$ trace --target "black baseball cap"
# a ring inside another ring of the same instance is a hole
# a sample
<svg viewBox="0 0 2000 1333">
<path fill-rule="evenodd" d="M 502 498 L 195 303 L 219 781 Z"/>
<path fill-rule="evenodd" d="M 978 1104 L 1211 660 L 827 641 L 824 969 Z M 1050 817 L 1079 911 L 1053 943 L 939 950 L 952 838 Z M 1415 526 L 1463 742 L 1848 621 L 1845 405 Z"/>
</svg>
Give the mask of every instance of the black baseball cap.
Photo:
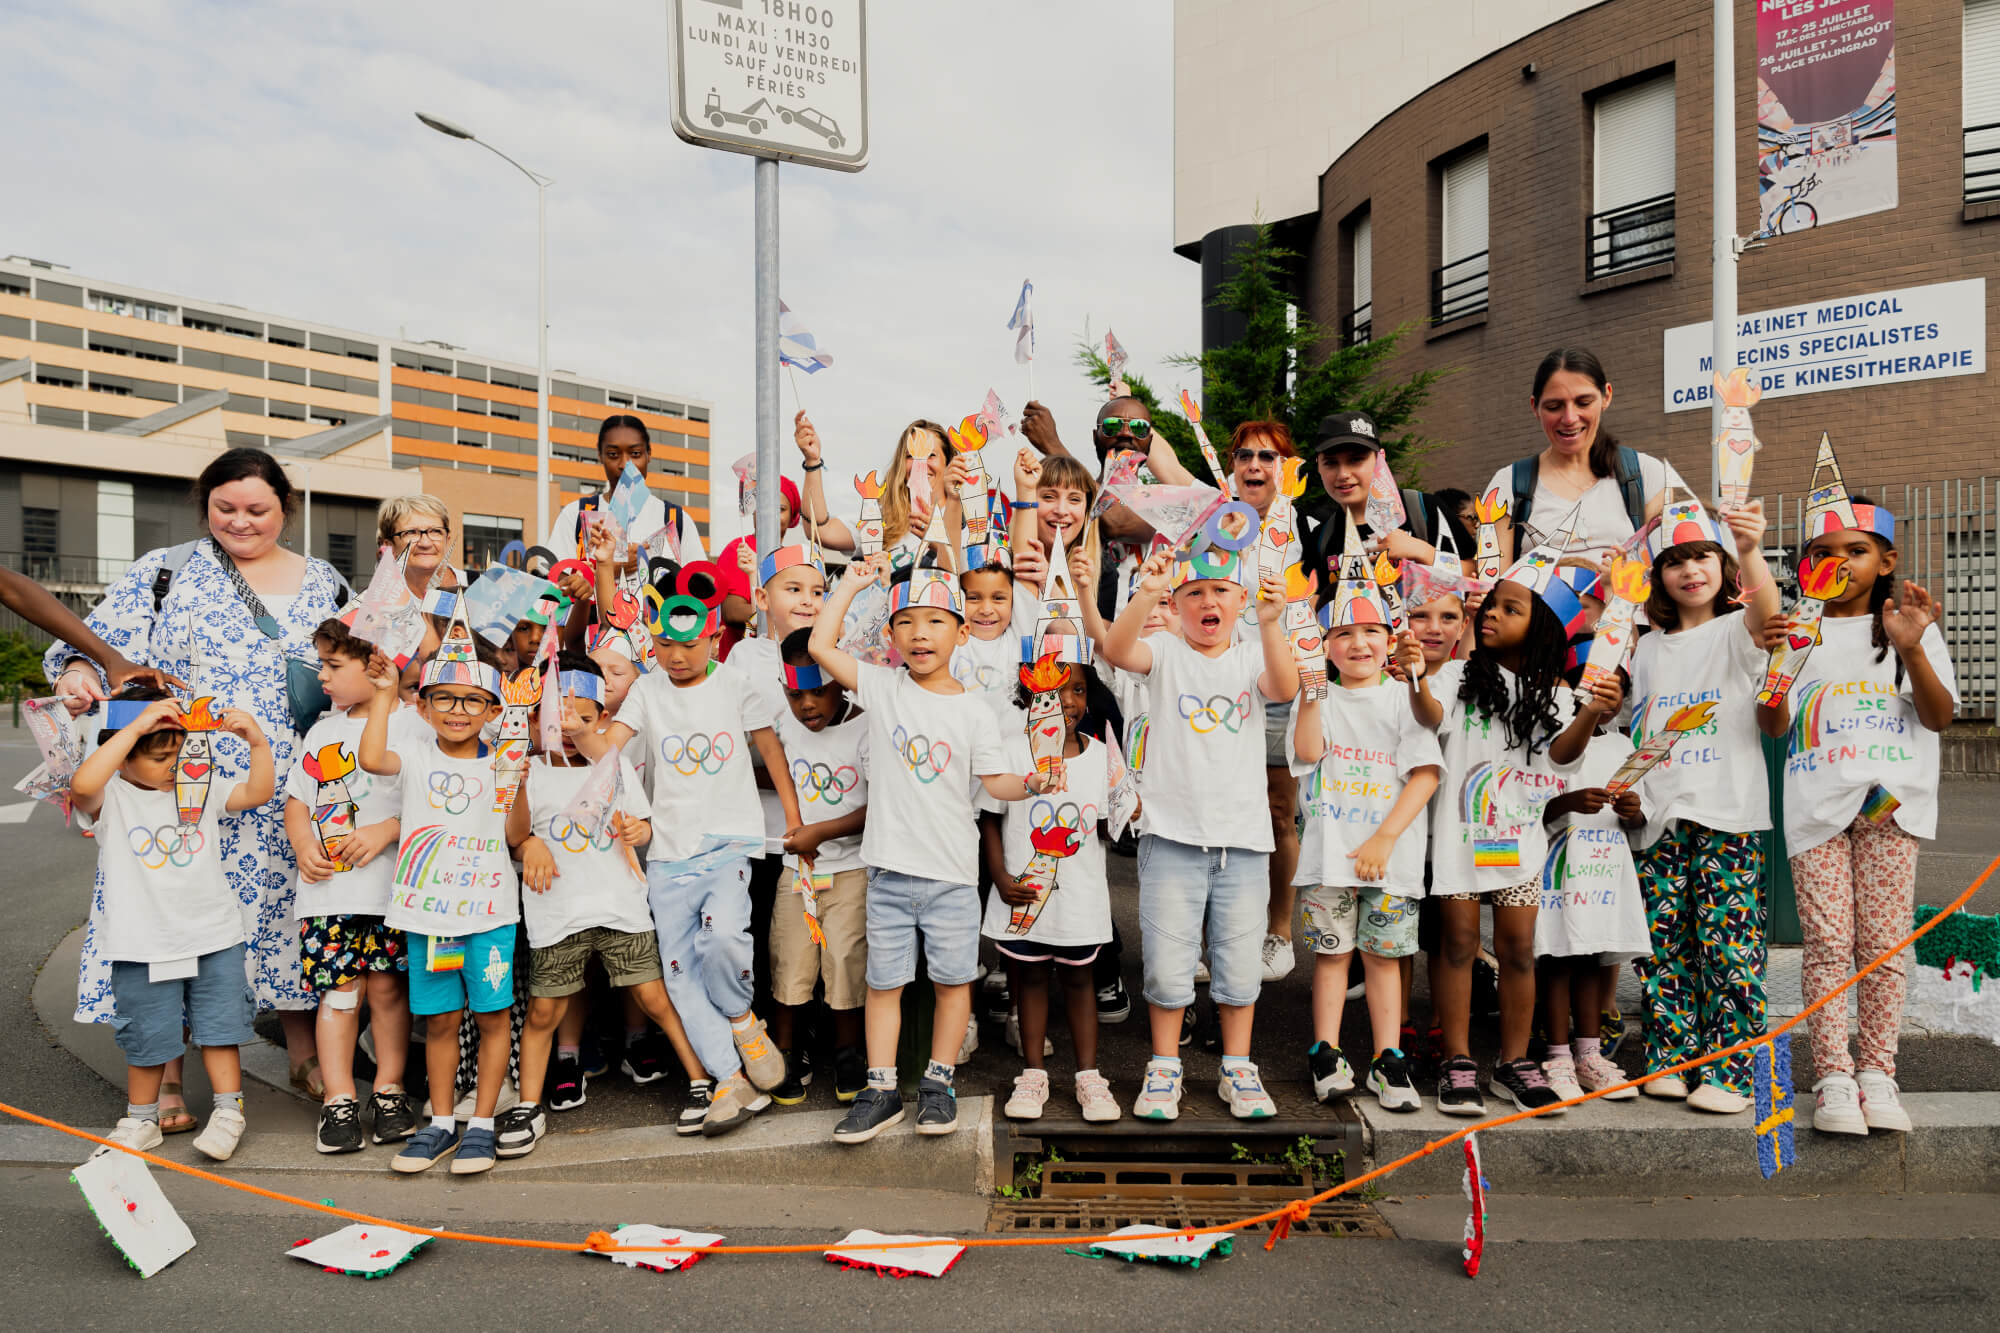
<svg viewBox="0 0 2000 1333">
<path fill-rule="evenodd" d="M 1351 446 L 1378 452 L 1384 448 L 1374 418 L 1364 411 L 1353 410 L 1333 413 L 1323 418 L 1313 446 L 1315 454 L 1333 448 Z"/>
</svg>

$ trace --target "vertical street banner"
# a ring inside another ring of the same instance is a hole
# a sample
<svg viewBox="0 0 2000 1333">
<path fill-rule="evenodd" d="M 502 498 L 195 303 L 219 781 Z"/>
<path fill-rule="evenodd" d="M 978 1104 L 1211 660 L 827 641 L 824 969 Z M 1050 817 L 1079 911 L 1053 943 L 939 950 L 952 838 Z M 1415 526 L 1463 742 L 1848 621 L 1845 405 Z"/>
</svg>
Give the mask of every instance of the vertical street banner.
<svg viewBox="0 0 2000 1333">
<path fill-rule="evenodd" d="M 1893 0 L 1758 0 L 1758 157 L 1761 236 L 1783 235 L 1894 208 L 1898 202 Z"/>
</svg>

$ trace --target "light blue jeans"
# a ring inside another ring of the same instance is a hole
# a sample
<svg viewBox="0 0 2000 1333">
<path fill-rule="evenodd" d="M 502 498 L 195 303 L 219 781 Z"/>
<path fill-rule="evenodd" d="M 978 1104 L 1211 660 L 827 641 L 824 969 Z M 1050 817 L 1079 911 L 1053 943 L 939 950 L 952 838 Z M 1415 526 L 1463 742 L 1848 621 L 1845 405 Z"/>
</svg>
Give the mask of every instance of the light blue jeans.
<svg viewBox="0 0 2000 1333">
<path fill-rule="evenodd" d="M 1159 1008 L 1184 1008 L 1195 1001 L 1194 976 L 1206 924 L 1212 997 L 1218 1005 L 1253 1005 L 1259 996 L 1262 973 L 1261 947 L 1267 923 L 1269 854 L 1236 848 L 1203 848 L 1148 834 L 1140 838 L 1138 853 L 1145 999 Z"/>
<path fill-rule="evenodd" d="M 666 988 L 699 1061 L 717 1082 L 738 1072 L 742 1065 L 731 1034 L 729 1018 L 751 1009 L 754 948 L 750 934 L 749 861 L 744 858 L 719 864 L 693 880 L 677 883 L 670 878 L 679 868 L 679 862 L 648 862 L 648 892 Z"/>
<path fill-rule="evenodd" d="M 918 939 L 921 934 L 928 976 L 937 985 L 967 984 L 977 977 L 981 904 L 976 886 L 923 879 L 878 868 L 870 872 L 866 899 L 867 985 L 874 990 L 894 990 L 915 981 Z"/>
</svg>

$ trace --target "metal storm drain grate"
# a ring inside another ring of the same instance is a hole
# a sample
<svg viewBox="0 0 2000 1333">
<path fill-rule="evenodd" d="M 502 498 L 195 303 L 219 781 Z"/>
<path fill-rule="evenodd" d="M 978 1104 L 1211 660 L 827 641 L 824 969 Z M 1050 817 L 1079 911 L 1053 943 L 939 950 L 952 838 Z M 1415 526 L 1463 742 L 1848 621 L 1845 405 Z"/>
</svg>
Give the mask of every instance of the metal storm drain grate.
<svg viewBox="0 0 2000 1333">
<path fill-rule="evenodd" d="M 1068 1233 L 1098 1235 L 1131 1225 L 1157 1226 L 1163 1229 L 1194 1228 L 1225 1225 L 1267 1212 L 1300 1195 L 1294 1192 L 1280 1198 L 1252 1197 L 1184 1199 L 1175 1197 L 1119 1198 L 1048 1198 L 996 1201 L 989 1215 L 988 1232 L 1021 1235 Z M 1315 1206 L 1306 1221 L 1293 1224 L 1291 1235 L 1390 1238 L 1394 1233 L 1369 1205 L 1340 1197 Z M 1246 1229 L 1245 1234 L 1263 1235 L 1272 1224 L 1262 1223 Z"/>
</svg>

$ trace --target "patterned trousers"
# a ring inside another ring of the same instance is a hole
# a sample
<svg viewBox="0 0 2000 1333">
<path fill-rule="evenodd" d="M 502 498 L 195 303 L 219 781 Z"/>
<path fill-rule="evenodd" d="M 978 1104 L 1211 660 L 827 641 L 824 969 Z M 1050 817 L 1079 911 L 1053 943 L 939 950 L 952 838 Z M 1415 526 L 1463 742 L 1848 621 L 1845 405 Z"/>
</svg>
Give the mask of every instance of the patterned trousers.
<svg viewBox="0 0 2000 1333">
<path fill-rule="evenodd" d="M 1895 945 L 1912 929 L 1918 840 L 1890 821 L 1878 824 L 1858 815 L 1846 831 L 1790 859 L 1804 939 L 1803 988 L 1807 1004 L 1831 992 L 1863 965 Z M 1859 1065 L 1894 1075 L 1901 1017 L 1907 990 L 1905 949 L 1859 983 Z M 1855 1073 L 1856 1062 L 1849 1052 L 1844 997 L 1808 1019 L 1817 1077 Z"/>
<path fill-rule="evenodd" d="M 1689 821 L 1677 821 L 1637 859 L 1653 952 L 1638 965 L 1646 999 L 1645 1052 L 1649 1073 L 1763 1034 L 1766 1026 L 1765 968 L 1766 952 L 1758 890 L 1765 862 L 1758 834 L 1723 833 Z M 1752 1091 L 1752 1052 L 1745 1051 L 1686 1075 L 1690 1083 L 1699 1078 L 1745 1096 Z"/>
</svg>

